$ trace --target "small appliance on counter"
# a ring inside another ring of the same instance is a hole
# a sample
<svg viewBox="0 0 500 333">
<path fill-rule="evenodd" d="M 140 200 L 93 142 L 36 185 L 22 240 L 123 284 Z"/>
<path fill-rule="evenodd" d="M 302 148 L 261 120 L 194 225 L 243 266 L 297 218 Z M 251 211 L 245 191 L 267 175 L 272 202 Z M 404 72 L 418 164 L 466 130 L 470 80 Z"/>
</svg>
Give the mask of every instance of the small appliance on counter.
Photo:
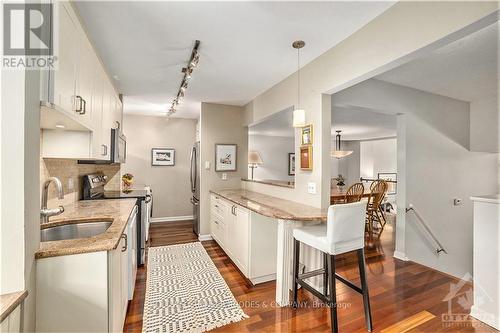
<svg viewBox="0 0 500 333">
<path fill-rule="evenodd" d="M 140 209 L 138 211 L 138 221 L 140 221 L 140 228 L 137 228 L 137 239 L 140 246 L 138 248 L 137 259 L 138 265 L 143 265 L 145 262 L 146 242 L 148 239 L 149 225 L 151 221 L 153 198 L 151 188 L 145 185 L 144 189 L 131 189 L 124 191 L 107 191 L 103 189 L 108 180 L 107 176 L 101 173 L 96 173 L 83 176 L 83 189 L 82 200 L 122 199 L 135 198 Z"/>
</svg>

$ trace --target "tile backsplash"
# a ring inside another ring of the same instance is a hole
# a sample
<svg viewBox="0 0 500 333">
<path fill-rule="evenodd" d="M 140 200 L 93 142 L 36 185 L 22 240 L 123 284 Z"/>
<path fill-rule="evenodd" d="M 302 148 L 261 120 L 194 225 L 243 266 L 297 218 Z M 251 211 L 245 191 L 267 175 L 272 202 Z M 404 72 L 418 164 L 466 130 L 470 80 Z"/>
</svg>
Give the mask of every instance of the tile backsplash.
<svg viewBox="0 0 500 333">
<path fill-rule="evenodd" d="M 105 187 L 106 190 L 120 190 L 121 183 L 120 164 L 107 165 L 77 164 L 77 160 L 64 159 L 40 158 L 40 192 L 44 182 L 50 177 L 58 177 L 62 183 L 64 192 L 64 199 L 60 200 L 57 197 L 57 193 L 53 185 L 49 186 L 48 207 L 55 207 L 75 202 L 80 200 L 82 194 L 83 176 L 90 173 L 101 172 L 105 174 L 108 178 L 108 182 Z M 72 180 L 73 186 L 70 190 L 70 183 Z"/>
</svg>

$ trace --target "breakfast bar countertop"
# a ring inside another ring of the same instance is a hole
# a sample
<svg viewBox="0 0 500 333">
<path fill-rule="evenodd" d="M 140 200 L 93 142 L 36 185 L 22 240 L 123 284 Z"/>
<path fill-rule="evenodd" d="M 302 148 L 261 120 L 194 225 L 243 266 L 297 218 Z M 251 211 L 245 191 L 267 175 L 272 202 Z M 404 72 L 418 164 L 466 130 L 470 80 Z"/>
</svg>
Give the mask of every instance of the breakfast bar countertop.
<svg viewBox="0 0 500 333">
<path fill-rule="evenodd" d="M 326 222 L 327 216 L 327 212 L 318 208 L 279 198 L 251 191 L 240 189 L 226 189 L 222 190 L 211 190 L 210 192 L 256 213 L 269 217 L 279 219 L 306 222 Z"/>
<path fill-rule="evenodd" d="M 118 246 L 123 232 L 127 224 L 130 215 L 136 203 L 136 199 L 110 199 L 106 200 L 97 200 L 79 201 L 69 205 L 65 205 L 65 210 L 63 214 L 51 218 L 49 222 L 44 224 L 42 228 L 52 227 L 60 225 L 89 222 L 104 221 L 113 222 L 106 231 L 98 235 L 91 237 L 41 242 L 39 250 L 35 254 L 36 259 L 67 255 L 113 250 Z"/>
</svg>

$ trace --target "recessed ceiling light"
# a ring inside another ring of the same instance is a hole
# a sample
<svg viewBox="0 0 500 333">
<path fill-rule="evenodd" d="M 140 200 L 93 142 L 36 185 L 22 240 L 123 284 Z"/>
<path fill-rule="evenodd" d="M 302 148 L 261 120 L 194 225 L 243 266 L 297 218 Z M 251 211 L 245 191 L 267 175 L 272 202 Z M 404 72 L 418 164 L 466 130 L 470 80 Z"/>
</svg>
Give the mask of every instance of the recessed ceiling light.
<svg viewBox="0 0 500 333">
<path fill-rule="evenodd" d="M 63 124 L 56 124 L 55 127 L 59 129 L 63 129 L 67 127 Z"/>
</svg>

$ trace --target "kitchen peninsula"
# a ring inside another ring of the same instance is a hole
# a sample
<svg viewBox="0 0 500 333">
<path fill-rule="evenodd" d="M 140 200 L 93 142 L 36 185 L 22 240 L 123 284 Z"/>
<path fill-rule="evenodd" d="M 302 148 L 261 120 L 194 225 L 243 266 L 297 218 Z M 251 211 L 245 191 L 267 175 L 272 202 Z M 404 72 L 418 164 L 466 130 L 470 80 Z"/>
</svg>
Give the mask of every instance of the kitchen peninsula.
<svg viewBox="0 0 500 333">
<path fill-rule="evenodd" d="M 291 275 L 292 263 L 293 241 L 292 230 L 307 223 L 326 223 L 327 212 L 318 208 L 251 191 L 239 189 L 225 189 L 223 190 L 211 190 L 211 235 L 226 252 L 244 275 L 254 284 L 276 279 L 276 301 L 279 306 L 287 306 L 289 302 L 289 291 L 292 285 L 292 279 Z M 301 261 L 308 270 L 321 268 L 322 263 L 320 253 L 315 250 L 304 246 L 301 252 L 303 256 Z M 316 284 L 321 282 L 318 280 L 313 280 Z M 277 257 L 273 257 L 273 250 Z"/>
</svg>

